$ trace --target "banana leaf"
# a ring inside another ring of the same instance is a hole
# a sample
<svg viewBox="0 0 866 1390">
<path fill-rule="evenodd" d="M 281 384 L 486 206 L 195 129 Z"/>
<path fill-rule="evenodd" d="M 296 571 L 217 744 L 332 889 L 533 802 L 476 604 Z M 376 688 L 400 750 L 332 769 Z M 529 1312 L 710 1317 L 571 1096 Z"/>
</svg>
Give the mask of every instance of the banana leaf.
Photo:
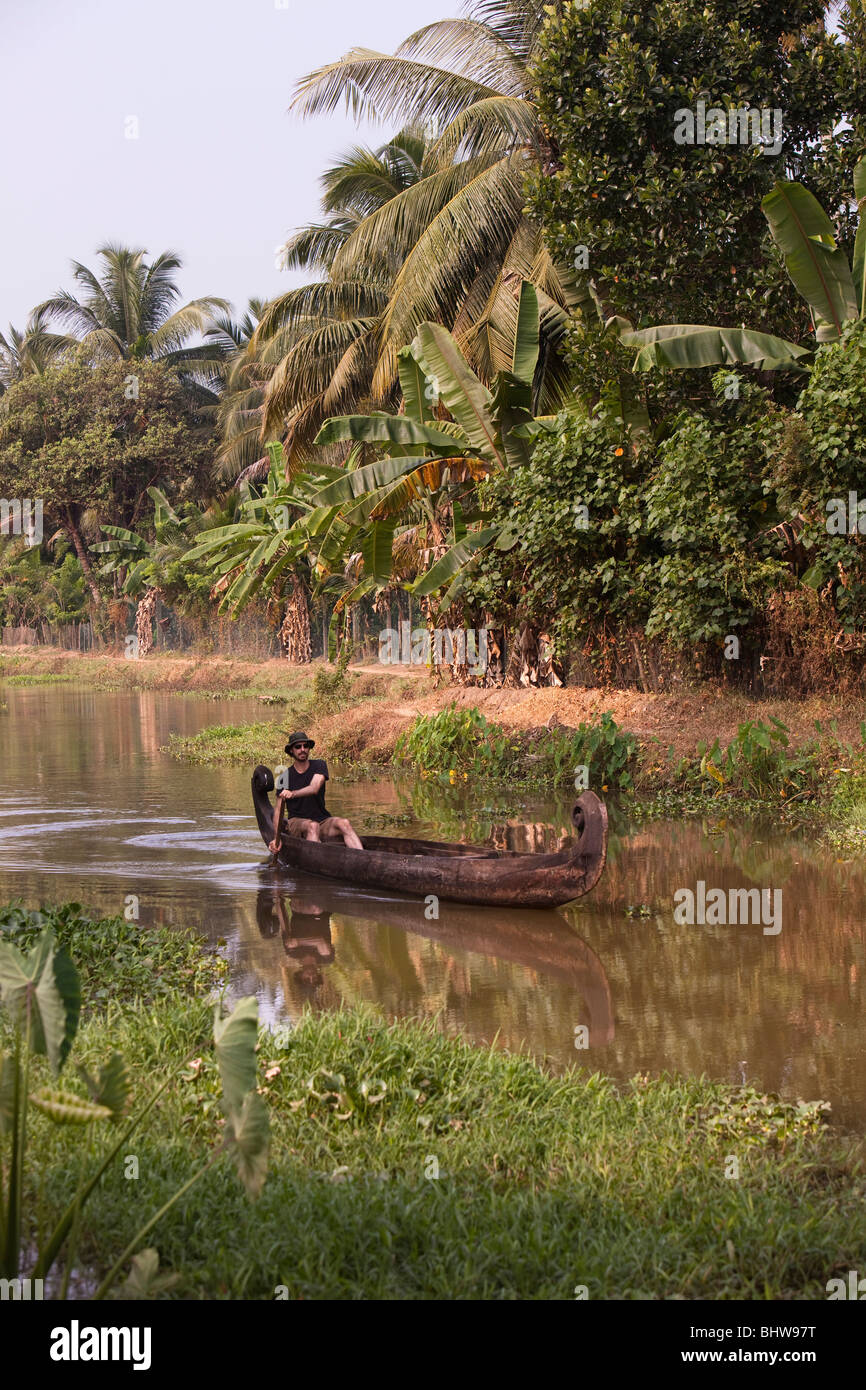
<svg viewBox="0 0 866 1390">
<path fill-rule="evenodd" d="M 361 542 L 365 573 L 379 584 L 386 584 L 391 575 L 393 538 L 396 525 L 394 520 L 374 522 Z"/>
<path fill-rule="evenodd" d="M 822 342 L 836 341 L 845 322 L 858 318 L 859 308 L 854 282 L 845 253 L 837 247 L 830 219 L 815 197 L 799 183 L 779 180 L 761 203 L 773 237 L 783 254 L 787 271 L 793 283 L 810 305 L 815 320 L 817 341 Z"/>
<path fill-rule="evenodd" d="M 428 425 L 421 424 L 405 415 L 382 415 L 334 417 L 326 421 L 313 441 L 318 445 L 326 445 L 348 440 L 402 447 L 418 446 L 431 451 L 457 452 L 467 447 L 456 442 L 449 436 Z"/>
<path fill-rule="evenodd" d="M 539 347 L 539 309 L 538 296 L 530 281 L 523 280 L 521 287 L 512 364 L 512 373 L 514 377 L 531 388 L 538 359 Z"/>
<path fill-rule="evenodd" d="M 709 325 L 661 325 L 649 329 L 623 333 L 621 339 L 625 345 L 639 347 L 632 370 L 648 370 L 654 366 L 678 369 L 687 369 L 738 363 L 746 363 L 763 370 L 774 370 L 781 367 L 797 367 L 800 360 L 809 356 L 809 350 L 772 335 L 736 328 L 721 328 Z"/>
<path fill-rule="evenodd" d="M 491 412 L 492 398 L 489 392 L 472 372 L 450 333 L 441 326 L 423 322 L 418 328 L 412 347 L 412 352 L 428 376 L 436 380 L 441 397 L 450 413 L 463 430 L 471 448 L 476 452 L 503 467 L 505 462 L 497 425 Z"/>
<path fill-rule="evenodd" d="M 418 596 L 427 596 L 451 581 L 478 553 L 489 546 L 498 534 L 499 527 L 489 527 L 466 536 L 435 563 L 427 573 L 419 578 L 411 587 L 411 592 Z"/>
</svg>

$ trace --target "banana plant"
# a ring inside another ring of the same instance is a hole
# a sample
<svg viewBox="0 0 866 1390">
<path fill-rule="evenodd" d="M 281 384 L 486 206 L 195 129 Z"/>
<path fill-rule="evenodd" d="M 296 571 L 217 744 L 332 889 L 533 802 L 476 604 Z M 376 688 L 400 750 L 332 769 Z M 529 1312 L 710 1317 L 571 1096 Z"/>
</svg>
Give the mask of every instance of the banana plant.
<svg viewBox="0 0 866 1390">
<path fill-rule="evenodd" d="M 249 489 L 239 511 L 239 520 L 213 530 L 189 551 L 189 561 L 203 560 L 216 576 L 212 594 L 220 599 L 219 609 L 237 616 L 260 591 L 280 592 L 285 573 L 311 557 L 314 539 L 335 518 L 338 508 L 317 507 L 313 497 L 325 483 L 342 474 L 344 470 L 318 464 L 314 474 L 300 473 L 288 484 L 284 475 L 282 444 L 272 443 L 267 446 L 270 457 L 270 470 L 262 493 L 254 496 Z"/>
<path fill-rule="evenodd" d="M 866 316 L 866 155 L 859 160 L 854 171 L 854 191 L 860 216 L 856 235 L 852 266 L 836 242 L 831 220 L 814 196 L 800 183 L 779 179 L 761 205 L 772 235 L 783 256 L 789 278 L 810 306 L 816 345 L 838 341 L 846 323 Z M 634 363 L 634 371 L 661 367 L 682 369 L 740 363 L 764 370 L 809 370 L 815 346 L 795 344 L 774 335 L 743 328 L 684 324 L 662 325 L 638 331 L 625 327 L 619 332 L 622 343 L 639 348 Z"/>
<path fill-rule="evenodd" d="M 398 368 L 405 413 L 342 416 L 326 421 L 315 441 L 322 446 L 343 442 L 376 447 L 384 457 L 343 472 L 313 499 L 318 507 L 337 507 L 336 518 L 363 554 L 363 576 L 342 601 L 348 603 L 392 581 L 391 548 L 397 522 L 426 520 L 436 549 L 442 551 L 425 573 L 407 588 L 422 598 L 448 586 L 441 605 L 445 609 L 456 595 L 471 567 L 492 546 L 508 550 L 518 537 L 510 525 L 489 525 L 476 500 L 477 484 L 494 473 L 526 465 L 530 459 L 536 433 L 553 426 L 553 417 L 541 420 L 533 416 L 533 386 L 539 351 L 539 306 L 534 286 L 522 283 L 510 371 L 498 372 L 489 390 L 471 370 L 451 334 L 439 324 L 421 323 L 411 345 L 398 353 Z M 446 541 L 439 518 L 451 513 L 450 535 Z M 447 411 L 448 419 L 437 417 L 437 403 Z"/>
</svg>

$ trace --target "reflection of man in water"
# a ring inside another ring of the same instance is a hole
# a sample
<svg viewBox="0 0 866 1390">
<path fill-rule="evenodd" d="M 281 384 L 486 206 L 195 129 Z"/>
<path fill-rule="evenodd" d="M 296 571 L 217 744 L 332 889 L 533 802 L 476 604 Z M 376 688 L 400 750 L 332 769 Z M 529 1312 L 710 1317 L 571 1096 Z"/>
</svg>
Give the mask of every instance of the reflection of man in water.
<svg viewBox="0 0 866 1390">
<path fill-rule="evenodd" d="M 274 936 L 273 913 L 277 916 L 282 944 L 287 956 L 297 961 L 300 967 L 294 974 L 294 983 L 305 993 L 312 994 L 324 983 L 321 968 L 334 962 L 335 952 L 331 939 L 330 914 L 313 901 L 296 895 L 288 901 L 290 912 L 287 916 L 284 895 L 275 890 L 272 895 L 265 894 L 260 897 L 259 928 L 263 936 Z"/>
<path fill-rule="evenodd" d="M 291 900 L 291 916 L 288 929 L 281 932 L 284 949 L 288 956 L 298 960 L 300 967 L 293 978 L 304 991 L 314 991 L 323 984 L 323 976 L 319 967 L 331 964 L 335 958 L 335 951 L 332 943 L 330 925 L 330 915 L 312 901 L 295 898 Z"/>
</svg>

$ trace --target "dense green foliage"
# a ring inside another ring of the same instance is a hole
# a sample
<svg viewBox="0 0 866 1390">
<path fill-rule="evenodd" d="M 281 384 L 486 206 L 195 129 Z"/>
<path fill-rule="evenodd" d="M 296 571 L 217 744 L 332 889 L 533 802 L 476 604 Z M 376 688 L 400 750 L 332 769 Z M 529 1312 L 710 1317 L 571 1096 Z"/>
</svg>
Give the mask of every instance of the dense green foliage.
<svg viewBox="0 0 866 1390">
<path fill-rule="evenodd" d="M 0 546 L 0 625 L 33 626 L 41 620 L 54 625 L 86 620 L 87 611 L 84 575 L 79 562 L 68 542 L 60 541 L 54 550 L 54 564 L 44 558 L 41 547 L 27 545 L 24 539 L 17 539 Z"/>
<path fill-rule="evenodd" d="M 588 251 L 586 272 L 605 318 L 620 313 L 638 325 L 661 323 L 749 323 L 799 341 L 809 329 L 804 309 L 793 302 L 779 258 L 770 257 L 761 199 L 783 173 L 804 182 L 828 207 L 839 206 L 839 189 L 850 187 L 854 161 L 866 141 L 866 89 L 858 79 L 862 61 L 856 47 L 822 32 L 823 0 L 783 4 L 751 0 L 628 0 L 593 0 L 588 4 L 565 4 L 548 18 L 534 71 L 538 105 L 556 151 L 553 169 L 533 182 L 532 207 L 556 256 L 571 259 L 580 245 Z M 747 144 L 680 144 L 674 138 L 677 110 L 693 110 L 701 97 L 708 108 L 745 106 L 782 112 L 782 143 L 773 155 Z M 577 343 L 595 359 L 595 389 L 599 390 L 611 361 L 578 334 Z M 855 219 L 849 206 L 839 207 L 841 242 L 850 254 Z M 830 141 L 818 140 L 836 129 L 843 115 L 850 124 Z M 854 35 L 862 42 L 866 16 L 852 21 Z M 592 371 L 577 368 L 592 386 Z"/>
<path fill-rule="evenodd" d="M 628 789 L 632 784 L 631 766 L 637 749 L 637 738 L 620 730 L 606 711 L 597 722 L 581 723 L 575 731 L 549 730 L 507 731 L 498 725 L 489 723 L 477 709 L 451 705 L 437 714 L 417 717 L 410 728 L 397 740 L 394 757 L 421 770 L 423 775 L 446 772 L 450 778 L 487 777 L 518 783 L 537 783 L 540 778 L 547 784 L 571 783 L 577 768 L 587 768 L 588 776 L 579 789 L 589 786 L 597 790 Z"/>
<path fill-rule="evenodd" d="M 850 326 L 839 343 L 822 347 L 794 411 L 775 407 L 761 388 L 723 372 L 715 379 L 716 393 L 703 410 L 683 410 L 670 419 L 658 442 L 648 437 L 632 447 L 604 420 L 560 417 L 556 434 L 539 440 L 529 464 L 487 485 L 484 499 L 493 514 L 518 518 L 519 540 L 512 553 L 484 558 L 465 596 L 493 622 L 510 625 L 526 617 L 550 635 L 565 669 L 582 653 L 603 667 L 605 642 L 636 630 L 670 648 L 690 654 L 708 651 L 719 668 L 730 637 L 740 640 L 739 656 L 767 648 L 783 615 L 795 612 L 805 589 L 820 589 L 820 607 L 803 607 L 799 641 L 809 621 L 817 631 L 835 620 L 849 631 L 863 622 L 863 547 L 859 532 L 838 535 L 827 533 L 831 498 L 847 505 L 862 476 L 863 438 L 866 431 L 866 325 Z M 844 668 L 844 651 L 837 651 L 838 671 Z M 735 380 L 737 399 L 725 396 Z"/>
<path fill-rule="evenodd" d="M 144 518 L 150 508 L 146 488 L 157 483 L 179 501 L 208 493 L 214 444 L 213 431 L 169 367 L 148 361 L 115 362 L 94 367 L 80 361 L 23 377 L 3 395 L 0 413 L 0 472 L 6 497 L 42 499 L 44 518 L 43 554 L 47 556 L 49 540 L 58 530 L 72 542 L 95 603 L 100 599 L 89 545 L 101 520 L 129 526 Z M 25 556 L 16 568 L 28 565 Z"/>
<path fill-rule="evenodd" d="M 592 0 L 549 8 L 533 0 L 469 0 L 465 16 L 413 34 L 392 59 L 357 51 L 302 80 L 296 98 L 306 115 L 333 110 L 344 99 L 403 125 L 378 148 L 351 150 L 324 175 L 323 221 L 301 229 L 286 243 L 286 261 L 323 276 L 234 320 L 212 296 L 178 308 L 177 257 L 104 246 L 97 273 L 75 263 L 76 292 L 44 301 L 24 331 L 1 341 L 0 473 L 6 495 L 43 498 L 46 538 L 36 554 L 0 540 L 0 623 L 69 622 L 89 614 L 122 635 L 133 610 L 146 638 L 158 598 L 197 626 L 256 602 L 293 663 L 312 659 L 311 605 L 328 626 L 328 651 L 346 658 L 365 618 L 375 626 L 402 589 L 420 602 L 424 624 L 496 629 L 500 662 L 493 679 L 616 681 L 658 690 L 699 675 L 780 690 L 857 684 L 866 595 L 858 526 L 827 528 L 828 506 L 855 491 L 863 468 L 866 227 L 866 10 L 846 5 L 832 34 L 822 0 L 764 4 L 754 0 Z M 674 136 L 698 104 L 768 113 L 770 150 L 745 138 L 684 144 Z M 236 490 L 214 497 L 236 466 L 246 474 Z M 486 679 L 466 663 L 453 663 L 457 681 Z M 757 351 L 784 338 L 787 357 Z M 344 696 L 321 687 L 321 708 Z"/>
</svg>

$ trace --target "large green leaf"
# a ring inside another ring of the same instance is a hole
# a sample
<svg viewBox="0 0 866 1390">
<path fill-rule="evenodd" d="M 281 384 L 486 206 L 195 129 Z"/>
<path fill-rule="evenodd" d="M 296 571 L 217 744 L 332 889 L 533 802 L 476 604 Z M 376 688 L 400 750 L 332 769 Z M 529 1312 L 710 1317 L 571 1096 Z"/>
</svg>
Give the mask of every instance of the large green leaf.
<svg viewBox="0 0 866 1390">
<path fill-rule="evenodd" d="M 515 427 L 512 432 L 518 437 L 531 440 L 536 439 L 541 435 L 547 433 L 554 434 L 558 432 L 558 416 L 544 416 L 532 419 Z"/>
<path fill-rule="evenodd" d="M 347 520 L 360 524 L 371 518 L 383 520 L 403 513 L 412 502 L 432 495 L 442 487 L 458 465 L 464 465 L 465 460 L 458 458 L 434 458 L 423 460 L 419 465 L 391 483 L 365 494 L 352 508 L 345 511 L 344 515 Z M 488 465 L 472 456 L 472 463 L 475 468 L 484 470 Z"/>
<path fill-rule="evenodd" d="M 147 544 L 143 537 L 125 528 L 113 525 L 102 524 L 100 529 L 107 534 L 123 542 L 126 546 L 134 551 L 140 551 L 146 548 Z M 99 553 L 121 549 L 109 542 L 97 542 L 90 548 Z"/>
<path fill-rule="evenodd" d="M 132 1257 L 130 1272 L 122 1284 L 110 1296 L 124 1300 L 151 1300 L 175 1287 L 180 1282 L 180 1275 L 171 1272 L 159 1273 L 159 1254 L 156 1248 L 148 1248 Z"/>
<path fill-rule="evenodd" d="M 162 490 L 152 485 L 146 490 L 154 503 L 154 525 L 158 529 L 169 521 L 178 524 L 182 524 L 180 519 Z"/>
<path fill-rule="evenodd" d="M 315 501 L 317 507 L 350 501 L 360 498 L 376 488 L 384 486 L 419 465 L 417 457 L 381 459 L 355 470 L 348 470 L 340 477 L 317 494 Z"/>
<path fill-rule="evenodd" d="M 397 355 L 398 373 L 406 416 L 420 424 L 431 415 L 431 402 L 427 395 L 428 381 L 418 362 L 414 357 L 409 346 L 400 349 Z"/>
<path fill-rule="evenodd" d="M 113 1118 L 121 1118 L 125 1112 L 131 1091 L 131 1081 L 128 1069 L 122 1055 L 114 1051 L 107 1063 L 100 1068 L 98 1076 L 95 1080 L 83 1065 L 78 1065 L 77 1070 L 87 1087 L 91 1100 L 101 1106 L 107 1107 Z"/>
<path fill-rule="evenodd" d="M 859 317 L 866 317 L 866 155 L 858 161 L 854 171 L 854 191 L 858 206 L 859 221 L 855 239 L 852 268 L 855 291 L 859 307 Z"/>
<path fill-rule="evenodd" d="M 475 557 L 477 553 L 488 546 L 498 534 L 499 527 L 489 527 L 467 535 L 443 556 L 422 576 L 412 586 L 412 592 L 419 596 L 426 596 L 450 582 L 460 570 Z"/>
<path fill-rule="evenodd" d="M 272 441 L 265 446 L 269 459 L 268 488 L 276 491 L 284 481 L 285 473 L 285 455 L 283 446 L 280 441 Z"/>
<path fill-rule="evenodd" d="M 428 376 L 436 381 L 440 395 L 450 413 L 463 430 L 471 447 L 484 458 L 505 466 L 497 427 L 491 411 L 492 396 L 470 369 L 451 335 L 440 324 L 422 323 L 418 328 L 412 347 L 412 352 Z"/>
<path fill-rule="evenodd" d="M 622 340 L 626 345 L 639 347 L 633 370 L 647 370 L 653 367 L 683 369 L 739 363 L 747 363 L 759 369 L 770 370 L 786 366 L 797 366 L 798 360 L 809 356 L 809 350 L 772 335 L 736 328 L 723 328 L 707 325 L 661 325 L 649 329 L 622 333 Z"/>
<path fill-rule="evenodd" d="M 200 559 L 230 543 L 235 544 L 249 537 L 259 536 L 261 532 L 261 523 L 235 523 L 218 528 L 208 533 L 207 537 L 191 549 L 186 556 L 187 561 Z"/>
<path fill-rule="evenodd" d="M 327 532 L 331 524 L 340 511 L 340 504 L 331 504 L 331 505 L 315 507 L 307 517 L 307 530 L 310 536 L 314 537 Z"/>
<path fill-rule="evenodd" d="M 268 1111 L 263 1099 L 254 1089 L 246 1094 L 240 1107 L 229 1111 L 226 1127 L 226 1138 L 232 1150 L 238 1175 L 249 1197 L 254 1200 L 259 1196 L 265 1181 L 267 1171 L 269 1136 L 269 1120 Z"/>
<path fill-rule="evenodd" d="M 240 999 L 227 1019 L 220 1019 L 218 1009 L 214 1023 L 214 1044 L 223 1090 L 225 1105 L 229 1111 L 239 1111 L 248 1092 L 256 1086 L 256 1062 L 255 1051 L 258 1027 L 258 1003 L 254 996 Z"/>
<path fill-rule="evenodd" d="M 537 363 L 539 350 L 539 313 L 538 296 L 532 284 L 524 280 L 521 287 L 513 357 L 512 372 L 514 377 L 531 387 Z"/>
<path fill-rule="evenodd" d="M 387 583 L 391 573 L 392 563 L 392 548 L 394 532 L 396 524 L 394 520 L 373 522 L 362 542 L 362 550 L 365 574 L 381 583 Z"/>
<path fill-rule="evenodd" d="M 533 445 L 530 439 L 521 433 L 520 427 L 531 421 L 531 385 L 510 372 L 498 372 L 494 381 L 491 412 L 497 422 L 504 453 L 509 466 L 514 468 L 528 465 L 531 459 Z"/>
<path fill-rule="evenodd" d="M 845 322 L 858 317 L 859 308 L 853 278 L 844 252 L 837 247 L 830 218 L 812 194 L 799 183 L 779 180 L 761 204 L 774 239 L 782 252 L 788 272 L 794 284 L 810 305 L 815 319 L 818 342 L 834 341 L 838 338 Z"/>
<path fill-rule="evenodd" d="M 48 931 L 26 955 L 8 943 L 0 943 L 0 993 L 13 1021 L 23 1030 L 29 1012 L 31 1049 L 34 1053 L 47 1055 L 55 1071 L 59 1072 L 67 1057 L 77 1029 L 81 998 L 77 971 L 65 951 L 56 949 L 54 934 Z"/>
<path fill-rule="evenodd" d="M 405 415 L 384 415 L 333 417 L 325 422 L 315 439 L 315 444 L 323 446 L 351 439 L 357 442 L 389 444 L 402 448 L 409 446 L 420 446 L 430 451 L 458 452 L 466 448 L 431 426 L 419 423 Z"/>
</svg>

